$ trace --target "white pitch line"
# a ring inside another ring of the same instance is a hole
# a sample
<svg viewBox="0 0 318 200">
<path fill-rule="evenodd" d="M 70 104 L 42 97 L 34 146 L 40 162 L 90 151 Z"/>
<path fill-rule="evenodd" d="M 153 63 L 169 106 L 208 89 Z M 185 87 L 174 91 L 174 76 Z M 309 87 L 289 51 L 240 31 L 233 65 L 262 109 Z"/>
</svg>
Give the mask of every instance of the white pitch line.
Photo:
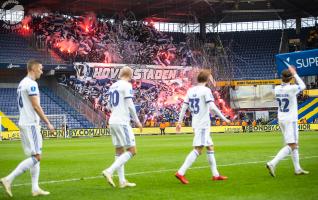
<svg viewBox="0 0 318 200">
<path fill-rule="evenodd" d="M 275 156 L 267 156 L 271 158 L 277 157 Z M 300 154 L 299 154 L 300 157 L 304 155 Z M 288 158 L 283 159 L 286 160 Z"/>
<path fill-rule="evenodd" d="M 68 182 L 72 182 L 84 180 L 98 179 L 104 177 L 100 175 L 101 176 L 97 176 L 78 178 L 74 178 L 61 180 L 43 181 L 38 184 L 50 184 Z M 152 171 L 138 172 L 125 174 L 126 176 L 130 176 L 139 175 L 156 173 L 169 172 L 174 172 L 178 170 L 176 169 L 165 169 L 161 170 Z M 218 165 L 220 167 L 235 166 L 253 164 L 258 164 L 262 163 L 264 164 L 264 166 L 267 161 L 250 161 L 252 162 L 248 162 L 232 163 L 228 164 Z M 27 186 L 32 184 L 30 183 L 23 183 L 21 184 L 17 184 L 11 185 L 14 187 Z M 198 167 L 193 167 L 188 169 L 202 169 L 211 167 L 209 166 L 200 166 Z M 309 156 L 301 158 L 301 160 L 307 159 L 316 158 L 318 157 L 318 155 L 316 156 Z"/>
</svg>

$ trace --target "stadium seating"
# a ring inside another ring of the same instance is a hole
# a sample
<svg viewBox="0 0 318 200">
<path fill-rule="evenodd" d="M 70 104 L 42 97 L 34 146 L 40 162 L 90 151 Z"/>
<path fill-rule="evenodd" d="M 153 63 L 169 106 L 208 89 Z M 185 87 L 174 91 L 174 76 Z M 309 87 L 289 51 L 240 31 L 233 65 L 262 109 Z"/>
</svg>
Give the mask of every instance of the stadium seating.
<svg viewBox="0 0 318 200">
<path fill-rule="evenodd" d="M 277 70 L 274 61 L 274 55 L 278 53 L 280 44 L 281 30 L 272 30 L 268 31 L 254 31 L 240 32 L 218 33 L 207 33 L 207 41 L 210 42 L 218 43 L 218 38 L 220 38 L 223 46 L 227 49 L 228 63 L 221 59 L 218 60 L 219 65 L 223 65 L 218 73 L 219 79 L 241 79 L 239 80 L 248 79 L 272 79 L 276 77 Z M 185 42 L 186 39 L 185 34 L 179 33 L 166 33 L 174 38 L 174 42 Z"/>
<path fill-rule="evenodd" d="M 218 79 L 272 79 L 277 77 L 277 72 L 274 60 L 274 55 L 278 53 L 282 31 L 280 30 L 268 30 L 264 31 L 251 31 L 237 32 L 215 33 L 207 33 L 207 41 L 218 43 L 218 38 L 221 39 L 223 47 L 225 47 L 228 57 L 228 62 L 224 63 L 222 60 L 218 64 L 222 66 L 219 72 Z M 25 63 L 30 58 L 34 58 L 39 59 L 47 63 L 56 63 L 61 62 L 58 55 L 52 51 L 49 54 L 29 48 L 27 40 L 15 33 L 5 34 L 1 33 L 0 36 L 0 58 L 1 62 Z M 286 29 L 285 31 L 287 38 L 300 38 L 302 41 L 306 41 L 310 28 L 303 28 L 298 36 L 293 29 Z M 186 33 L 167 32 L 164 34 L 167 34 L 173 38 L 173 43 L 178 44 L 186 41 Z M 195 37 L 199 37 L 199 35 L 195 33 Z"/>
<path fill-rule="evenodd" d="M 28 41 L 17 33 L 6 33 L 8 34 L 1 33 L 0 36 L 0 61 L 4 63 L 25 63 L 31 58 L 40 60 L 44 63 L 46 64 L 50 64 L 63 63 L 63 60 L 61 63 L 61 60 L 57 60 L 51 57 L 50 54 L 46 54 L 45 52 L 35 50 L 35 49 L 30 48 Z"/>
<path fill-rule="evenodd" d="M 72 108 L 63 100 L 56 95 L 47 87 L 42 87 L 44 88 L 40 88 L 41 92 L 41 104 L 45 113 L 51 115 L 61 114 L 65 114 L 67 118 L 67 124 L 69 128 L 92 128 L 93 126 L 85 117 Z M 16 89 L 12 88 L 0 88 L 1 97 L 0 104 L 0 109 L 4 114 L 9 115 L 18 115 L 19 113 L 16 101 L 17 96 L 16 93 Z M 56 125 L 59 129 L 61 125 Z"/>
<path fill-rule="evenodd" d="M 276 71 L 276 67 L 274 61 L 274 55 L 278 53 L 280 43 L 281 31 L 275 30 L 269 31 L 255 31 L 239 32 L 221 33 L 219 34 L 224 46 L 230 49 L 228 53 L 229 59 L 229 66 L 227 66 L 229 69 L 224 68 L 227 72 L 230 68 L 234 79 L 271 79 L 275 78 Z M 216 38 L 214 34 L 208 34 L 208 37 Z"/>
<path fill-rule="evenodd" d="M 277 72 L 274 57 L 275 54 L 279 53 L 279 48 L 282 31 L 280 30 L 268 30 L 264 31 L 251 31 L 237 32 L 215 33 L 207 33 L 207 41 L 217 44 L 219 43 L 218 38 L 221 39 L 223 47 L 227 49 L 228 61 L 226 64 L 224 61 L 219 60 L 219 64 L 224 68 L 219 71 L 219 77 L 225 79 L 241 79 L 239 80 L 248 79 L 272 79 L 277 77 Z M 174 38 L 174 42 L 185 42 L 186 39 L 185 34 L 179 33 L 166 33 Z M 288 37 L 292 37 L 295 36 L 295 30 L 287 30 L 286 32 Z M 304 39 L 308 30 L 303 30 L 301 35 Z"/>
</svg>

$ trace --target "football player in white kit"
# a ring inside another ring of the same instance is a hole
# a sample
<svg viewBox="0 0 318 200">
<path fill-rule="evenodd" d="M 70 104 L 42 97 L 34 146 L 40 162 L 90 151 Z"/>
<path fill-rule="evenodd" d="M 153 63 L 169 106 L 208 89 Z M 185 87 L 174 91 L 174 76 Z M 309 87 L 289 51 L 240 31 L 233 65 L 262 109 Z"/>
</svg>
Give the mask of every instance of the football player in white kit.
<svg viewBox="0 0 318 200">
<path fill-rule="evenodd" d="M 266 166 L 271 176 L 275 177 L 275 168 L 279 161 L 283 159 L 290 154 L 291 154 L 295 172 L 296 175 L 305 175 L 310 173 L 304 170 L 300 167 L 299 161 L 298 142 L 298 123 L 297 125 L 298 117 L 298 113 L 297 94 L 302 91 L 306 88 L 305 84 L 299 76 L 294 68 L 290 66 L 290 67 L 282 72 L 282 85 L 276 86 L 275 89 L 275 97 L 278 104 L 278 119 L 279 125 L 283 134 L 285 145 L 272 160 L 267 163 Z M 294 76 L 297 84 L 291 85 L 290 82 Z"/>
<path fill-rule="evenodd" d="M 25 154 L 28 158 L 24 160 L 7 176 L 1 179 L 1 183 L 9 196 L 12 198 L 11 185 L 15 178 L 30 169 L 32 184 L 32 196 L 49 195 L 50 193 L 41 189 L 38 184 L 39 177 L 40 171 L 40 164 L 42 149 L 42 137 L 40 131 L 40 119 L 42 119 L 47 125 L 50 131 L 54 131 L 54 128 L 51 124 L 47 117 L 44 113 L 40 104 L 40 97 L 38 85 L 35 80 L 39 79 L 43 72 L 42 70 L 43 66 L 39 61 L 35 60 L 30 60 L 27 64 L 27 75 L 19 84 L 17 91 L 18 98 L 17 101 L 20 115 L 19 119 L 19 123 L 20 133 L 22 144 Z"/>
<path fill-rule="evenodd" d="M 122 188 L 129 187 L 133 187 L 137 184 L 128 182 L 125 178 L 124 170 L 124 166 L 127 161 L 133 157 L 136 153 L 136 147 L 135 138 L 134 134 L 130 125 L 130 115 L 142 133 L 142 126 L 138 118 L 132 98 L 133 98 L 132 84 L 128 82 L 131 80 L 133 73 L 132 69 L 129 67 L 123 67 L 120 72 L 119 76 L 119 80 L 113 84 L 110 88 L 109 92 L 110 98 L 109 103 L 111 111 L 111 115 L 109 121 L 110 129 L 110 133 L 112 137 L 112 141 L 115 148 L 116 155 L 115 160 L 111 166 L 103 171 L 102 173 L 108 182 L 111 186 L 116 187 L 116 186 L 112 178 L 114 172 L 117 171 L 119 179 L 119 187 Z M 125 153 L 125 149 L 127 150 Z"/>
<path fill-rule="evenodd" d="M 192 127 L 194 131 L 194 135 L 193 144 L 194 149 L 189 153 L 180 169 L 179 169 L 175 175 L 183 184 L 188 184 L 189 182 L 185 177 L 186 170 L 194 163 L 197 158 L 202 152 L 203 148 L 206 147 L 207 151 L 207 158 L 211 168 L 212 176 L 212 180 L 225 180 L 228 178 L 225 176 L 221 176 L 218 171 L 214 154 L 214 149 L 212 140 L 210 134 L 210 110 L 216 113 L 223 121 L 229 122 L 229 120 L 223 116 L 221 112 L 214 103 L 214 99 L 210 89 L 206 85 L 212 77 L 209 71 L 205 70 L 199 72 L 197 79 L 198 84 L 188 90 L 181 111 L 177 125 L 177 132 L 179 132 L 181 128 L 181 124 L 185 113 L 188 108 L 190 109 L 192 116 Z"/>
</svg>

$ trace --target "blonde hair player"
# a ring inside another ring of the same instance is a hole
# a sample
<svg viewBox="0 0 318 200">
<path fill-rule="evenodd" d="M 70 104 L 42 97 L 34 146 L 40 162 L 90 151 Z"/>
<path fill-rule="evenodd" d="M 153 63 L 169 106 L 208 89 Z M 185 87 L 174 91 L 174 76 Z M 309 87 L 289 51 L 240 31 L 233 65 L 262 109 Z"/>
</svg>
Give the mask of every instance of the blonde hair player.
<svg viewBox="0 0 318 200">
<path fill-rule="evenodd" d="M 298 140 L 298 123 L 297 125 L 298 117 L 298 113 L 297 94 L 305 89 L 306 87 L 304 83 L 295 70 L 292 66 L 288 66 L 290 67 L 282 72 L 282 85 L 276 86 L 275 89 L 275 96 L 278 103 L 278 122 L 280 127 L 283 134 L 285 145 L 277 154 L 274 159 L 268 162 L 266 166 L 271 176 L 275 177 L 275 169 L 278 163 L 287 156 L 291 154 L 295 172 L 295 175 L 305 175 L 310 173 L 304 170 L 300 167 L 299 161 Z M 292 85 L 290 83 L 294 76 L 297 83 L 298 84 Z"/>
<path fill-rule="evenodd" d="M 54 128 L 51 124 L 47 117 L 44 113 L 42 108 L 40 104 L 40 95 L 38 85 L 36 80 L 39 79 L 43 72 L 42 70 L 43 68 L 42 64 L 36 60 L 30 60 L 27 64 L 27 75 L 19 84 L 17 91 L 18 97 L 17 101 L 19 109 L 20 116 L 19 117 L 19 124 L 21 139 L 23 147 L 25 154 L 28 158 L 24 160 L 7 176 L 1 179 L 1 182 L 7 193 L 11 198 L 13 196 L 11 190 L 11 185 L 15 178 L 30 169 L 31 176 L 32 182 L 32 195 L 35 196 L 45 195 L 49 195 L 50 193 L 41 189 L 38 184 L 40 171 L 40 164 L 42 148 L 42 137 L 40 131 L 40 118 L 44 121 L 51 132 L 53 132 Z"/>
<path fill-rule="evenodd" d="M 128 82 L 132 79 L 133 72 L 130 67 L 123 67 L 120 72 L 119 76 L 119 80 L 112 85 L 109 92 L 110 98 L 109 103 L 111 111 L 111 115 L 109 121 L 110 129 L 110 133 L 112 137 L 112 141 L 115 148 L 116 155 L 115 156 L 115 160 L 111 166 L 103 171 L 102 173 L 107 180 L 107 181 L 111 186 L 116 187 L 116 186 L 112 178 L 114 172 L 117 171 L 119 179 L 119 187 L 122 188 L 129 187 L 133 187 L 137 184 L 128 182 L 125 178 L 124 167 L 125 163 L 133 157 L 136 153 L 136 148 L 135 137 L 133 133 L 132 128 L 130 125 L 130 117 L 131 115 L 141 133 L 142 131 L 142 125 L 140 122 L 136 113 L 135 107 L 132 99 L 133 95 L 132 84 Z"/>
<path fill-rule="evenodd" d="M 212 176 L 212 180 L 225 180 L 228 178 L 225 176 L 221 176 L 218 171 L 214 154 L 214 149 L 212 140 L 210 134 L 210 111 L 213 111 L 225 121 L 230 122 L 227 118 L 225 118 L 221 112 L 214 103 L 214 99 L 210 89 L 206 86 L 209 81 L 213 79 L 210 71 L 204 70 L 199 72 L 197 79 L 198 84 L 188 90 L 184 101 L 176 128 L 179 133 L 181 129 L 181 125 L 186 111 L 189 107 L 192 115 L 192 126 L 194 131 L 194 135 L 193 144 L 194 149 L 189 153 L 180 169 L 179 169 L 175 175 L 177 179 L 179 179 L 181 183 L 186 184 L 190 183 L 185 176 L 187 170 L 195 161 L 199 155 L 201 155 L 203 148 L 206 147 L 207 151 L 207 158 L 211 168 Z"/>
</svg>

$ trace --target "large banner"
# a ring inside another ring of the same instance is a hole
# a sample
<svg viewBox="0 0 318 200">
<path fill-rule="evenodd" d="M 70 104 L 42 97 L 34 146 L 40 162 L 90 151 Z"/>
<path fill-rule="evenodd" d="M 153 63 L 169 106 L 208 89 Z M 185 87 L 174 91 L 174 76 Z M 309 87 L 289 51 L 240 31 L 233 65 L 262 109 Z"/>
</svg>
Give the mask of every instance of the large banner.
<svg viewBox="0 0 318 200">
<path fill-rule="evenodd" d="M 133 70 L 133 79 L 138 80 L 160 81 L 181 79 L 188 77 L 192 77 L 192 67 L 176 66 L 147 65 L 121 64 L 92 63 L 87 63 L 85 62 L 81 63 L 77 62 L 73 64 L 76 71 L 77 78 L 82 79 L 90 78 L 101 79 L 117 79 L 121 69 L 125 66 L 130 66 Z"/>
<path fill-rule="evenodd" d="M 283 70 L 288 68 L 288 65 L 294 65 L 297 69 L 298 75 L 303 76 L 318 75 L 318 49 L 314 49 L 314 50 L 303 51 L 290 53 L 279 54 L 275 56 L 276 60 L 276 63 L 278 71 L 278 75 L 280 76 Z"/>
</svg>

